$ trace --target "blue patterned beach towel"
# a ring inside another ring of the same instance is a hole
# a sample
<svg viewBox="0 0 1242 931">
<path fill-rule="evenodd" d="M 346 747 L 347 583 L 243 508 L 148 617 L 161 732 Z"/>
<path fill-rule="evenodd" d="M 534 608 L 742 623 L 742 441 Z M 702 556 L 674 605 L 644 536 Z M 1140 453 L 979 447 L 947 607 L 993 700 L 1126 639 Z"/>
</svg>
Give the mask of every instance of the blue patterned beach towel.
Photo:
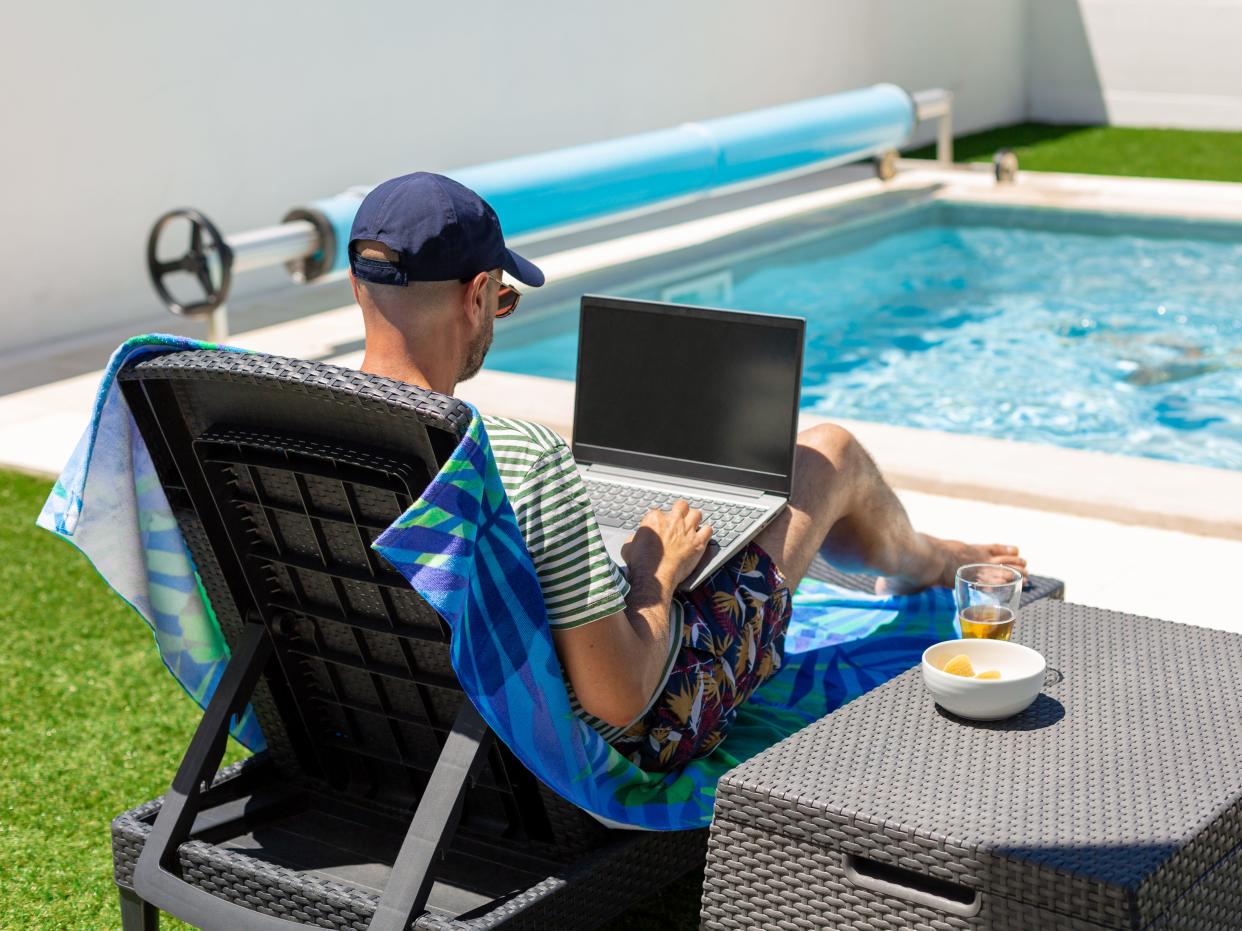
<svg viewBox="0 0 1242 931">
<path fill-rule="evenodd" d="M 379 537 L 373 546 L 444 618 L 452 630 L 451 657 L 460 682 L 486 721 L 531 771 L 559 794 L 609 823 L 656 830 L 699 828 L 710 823 L 716 784 L 726 770 L 917 662 L 926 645 L 954 636 L 951 593 L 938 588 L 916 596 L 886 598 L 847 591 L 809 579 L 795 594 L 786 658 L 780 671 L 750 698 L 723 744 L 712 755 L 671 773 L 647 773 L 626 760 L 572 712 L 553 645 L 538 580 L 501 482 L 482 419 L 476 413 L 463 440 L 422 496 Z M 113 382 L 118 368 L 136 353 L 210 346 L 169 337 L 147 337 L 122 345 L 108 368 L 90 427 L 40 517 L 39 524 L 76 543 L 109 582 L 151 625 L 166 666 L 200 704 L 206 704 L 228 653 L 140 438 Z M 258 749 L 263 741 L 249 711 L 233 731 L 247 746 Z"/>
<path fill-rule="evenodd" d="M 129 339 L 114 352 L 106 368 L 91 411 L 91 419 L 37 519 L 37 524 L 77 547 L 112 589 L 142 617 L 153 633 L 159 653 L 169 671 L 199 705 L 205 707 L 228 661 L 228 649 L 148 454 L 115 378 L 123 365 L 147 355 L 186 349 L 225 348 L 176 336 L 153 334 Z M 250 710 L 232 728 L 233 735 L 252 751 L 264 748 L 264 738 Z"/>
</svg>

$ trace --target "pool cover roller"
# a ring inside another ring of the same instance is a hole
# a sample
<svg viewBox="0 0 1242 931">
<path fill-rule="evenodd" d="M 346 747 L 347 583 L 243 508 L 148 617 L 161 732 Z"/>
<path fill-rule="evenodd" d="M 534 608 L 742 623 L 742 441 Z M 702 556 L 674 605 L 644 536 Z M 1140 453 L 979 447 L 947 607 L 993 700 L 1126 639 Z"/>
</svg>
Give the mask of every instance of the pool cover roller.
<svg viewBox="0 0 1242 931">
<path fill-rule="evenodd" d="M 443 172 L 482 195 L 497 212 L 507 238 L 512 239 L 547 230 L 583 225 L 614 215 L 637 212 L 663 204 L 705 197 L 718 190 L 744 185 L 784 173 L 851 162 L 897 148 L 911 136 L 916 120 L 915 103 L 906 91 L 889 83 L 872 87 L 616 139 L 570 147 Z M 320 250 L 300 263 L 298 278 L 309 280 L 346 267 L 349 233 L 357 207 L 369 188 L 359 188 L 291 210 L 284 221 L 309 220 L 319 230 Z"/>
</svg>

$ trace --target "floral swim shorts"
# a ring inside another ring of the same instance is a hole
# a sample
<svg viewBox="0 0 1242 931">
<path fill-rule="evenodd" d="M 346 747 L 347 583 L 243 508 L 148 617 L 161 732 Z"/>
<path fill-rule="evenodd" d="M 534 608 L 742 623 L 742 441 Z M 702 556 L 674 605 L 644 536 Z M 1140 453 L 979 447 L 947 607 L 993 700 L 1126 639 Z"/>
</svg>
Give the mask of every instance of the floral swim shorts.
<svg viewBox="0 0 1242 931">
<path fill-rule="evenodd" d="M 791 597 L 786 581 L 767 553 L 753 541 L 692 592 L 676 594 L 683 611 L 681 644 L 664 689 L 647 713 L 612 743 L 616 750 L 647 771 L 669 771 L 710 753 L 724 739 L 740 707 L 758 687 L 781 667 L 785 634 L 791 611 Z"/>
</svg>

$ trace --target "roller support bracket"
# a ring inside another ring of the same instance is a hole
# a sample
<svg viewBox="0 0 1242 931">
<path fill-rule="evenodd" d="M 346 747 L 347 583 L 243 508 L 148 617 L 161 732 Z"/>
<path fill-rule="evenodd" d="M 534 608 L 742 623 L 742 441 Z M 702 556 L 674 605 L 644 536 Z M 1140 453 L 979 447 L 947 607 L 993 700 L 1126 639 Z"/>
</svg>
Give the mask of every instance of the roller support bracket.
<svg viewBox="0 0 1242 931">
<path fill-rule="evenodd" d="M 893 179 L 897 173 L 898 152 L 890 149 L 877 156 L 873 160 L 873 164 L 877 177 L 883 181 L 888 181 Z"/>
<path fill-rule="evenodd" d="M 147 242 L 147 264 L 153 285 L 159 297 L 172 313 L 184 316 L 201 316 L 210 314 L 225 304 L 232 282 L 233 251 L 214 224 L 199 212 L 191 208 L 178 208 L 162 215 L 153 226 Z M 190 234 L 187 250 L 178 259 L 162 260 L 158 258 L 158 247 L 161 234 L 170 224 L 179 219 L 189 220 Z M 186 272 L 196 278 L 204 293 L 204 299 L 190 303 L 182 303 L 173 296 L 165 281 L 168 275 Z M 212 257 L 219 268 L 219 281 L 213 280 Z"/>
<path fill-rule="evenodd" d="M 330 219 L 320 211 L 313 208 L 296 208 L 287 213 L 282 219 L 282 223 L 301 221 L 310 222 L 314 227 L 318 236 L 319 247 L 315 252 L 285 262 L 286 270 L 294 281 L 300 284 L 312 282 L 331 271 L 337 247 L 335 230 Z"/>
</svg>

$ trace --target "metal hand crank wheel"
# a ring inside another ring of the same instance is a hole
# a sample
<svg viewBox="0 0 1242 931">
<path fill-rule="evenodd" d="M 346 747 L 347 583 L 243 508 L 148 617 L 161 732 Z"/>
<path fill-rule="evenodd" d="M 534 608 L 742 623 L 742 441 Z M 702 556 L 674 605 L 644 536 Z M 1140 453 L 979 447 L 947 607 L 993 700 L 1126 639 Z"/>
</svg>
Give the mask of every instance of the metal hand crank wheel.
<svg viewBox="0 0 1242 931">
<path fill-rule="evenodd" d="M 196 210 L 189 208 L 171 210 L 159 218 L 152 228 L 147 245 L 147 262 L 153 285 L 160 298 L 174 315 L 199 316 L 209 314 L 225 303 L 231 285 L 233 252 L 213 223 Z M 190 222 L 190 237 L 187 251 L 177 259 L 163 261 L 158 258 L 157 245 L 162 232 L 171 223 L 179 218 Z M 204 300 L 183 304 L 174 297 L 165 282 L 166 276 L 179 272 L 190 273 L 204 290 Z M 213 280 L 211 259 L 214 252 L 219 267 L 219 282 Z"/>
</svg>

